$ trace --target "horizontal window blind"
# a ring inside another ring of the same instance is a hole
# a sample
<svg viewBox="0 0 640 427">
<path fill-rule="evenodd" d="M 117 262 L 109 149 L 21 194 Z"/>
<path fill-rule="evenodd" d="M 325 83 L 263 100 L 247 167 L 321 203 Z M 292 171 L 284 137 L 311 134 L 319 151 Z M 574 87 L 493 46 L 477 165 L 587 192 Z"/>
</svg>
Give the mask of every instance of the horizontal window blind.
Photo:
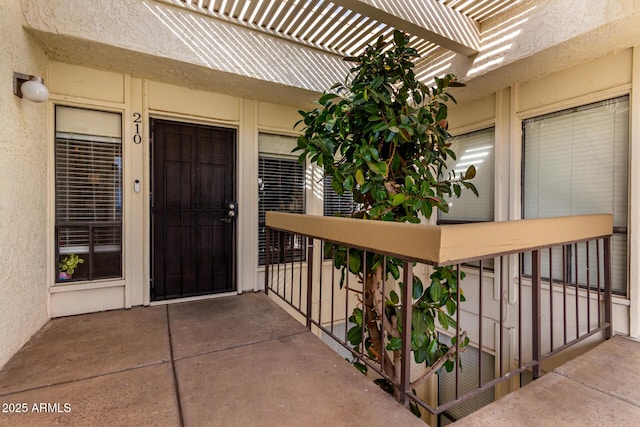
<svg viewBox="0 0 640 427">
<path fill-rule="evenodd" d="M 295 145 L 295 138 L 291 137 L 260 133 L 259 138 L 259 209 L 258 217 L 259 231 L 258 241 L 259 259 L 259 265 L 264 265 L 265 259 L 266 236 L 265 231 L 265 214 L 269 211 L 297 213 L 305 213 L 305 172 L 303 166 L 298 163 L 297 157 L 291 156 L 290 151 Z M 280 262 L 304 259 L 304 242 L 300 239 L 283 238 L 274 243 L 271 255 L 270 262 Z"/>
<path fill-rule="evenodd" d="M 612 265 L 613 287 L 618 294 L 626 294 L 627 284 L 627 253 L 626 230 L 628 218 L 628 205 L 627 196 L 628 186 L 629 98 L 625 96 L 530 119 L 523 121 L 524 155 L 523 186 L 523 218 L 537 218 L 598 213 L 613 213 L 615 227 L 623 231 L 612 239 L 613 261 Z M 578 265 L 586 265 L 586 260 L 579 250 Z"/>
<path fill-rule="evenodd" d="M 357 325 L 348 321 L 346 327 L 344 322 L 340 323 L 335 323 L 333 326 L 333 334 L 339 340 L 337 341 L 329 335 L 323 332 L 321 336 L 322 339 L 328 346 L 342 357 L 350 361 L 353 359 L 353 354 L 342 345 L 341 343 L 349 344 L 346 338 L 345 328 L 347 332 L 353 327 Z M 331 326 L 329 325 L 324 326 L 331 331 Z"/>
<path fill-rule="evenodd" d="M 333 189 L 331 176 L 325 176 L 323 182 L 324 182 L 323 199 L 323 216 L 350 216 L 354 209 L 353 196 L 350 192 L 346 192 L 340 195 Z"/>
<path fill-rule="evenodd" d="M 460 360 L 462 368 L 459 372 L 459 396 L 478 387 L 478 375 L 480 367 L 479 362 L 479 350 L 471 346 L 467 346 L 460 354 Z M 458 420 L 487 405 L 495 400 L 495 393 L 493 389 L 489 389 L 448 409 L 444 415 L 451 420 Z M 455 399 L 455 371 L 448 372 L 443 368 L 438 375 L 438 403 L 443 404 Z M 482 361 L 481 374 L 482 384 L 485 384 L 495 379 L 495 360 L 494 356 L 486 352 L 482 352 L 481 357 Z M 440 341 L 451 346 L 451 338 L 440 333 Z"/>
<path fill-rule="evenodd" d="M 69 254 L 79 255 L 85 262 L 75 278 L 87 280 L 121 276 L 122 194 L 122 158 L 121 115 L 117 113 L 102 112 L 69 107 L 56 106 L 55 160 L 55 199 L 57 252 L 60 259 Z"/>
<path fill-rule="evenodd" d="M 494 128 L 484 129 L 454 137 L 451 141 L 451 149 L 456 155 L 456 160 L 449 158 L 447 162 L 448 171 L 454 171 L 457 177 L 465 173 L 469 166 L 473 165 L 476 169 L 476 175 L 470 182 L 475 185 L 479 193 L 479 198 L 471 191 L 463 188 L 460 198 L 453 196 L 447 198 L 449 209 L 449 213 L 439 212 L 439 220 L 444 221 L 466 222 L 481 221 L 494 221 L 494 148 L 495 132 Z"/>
</svg>

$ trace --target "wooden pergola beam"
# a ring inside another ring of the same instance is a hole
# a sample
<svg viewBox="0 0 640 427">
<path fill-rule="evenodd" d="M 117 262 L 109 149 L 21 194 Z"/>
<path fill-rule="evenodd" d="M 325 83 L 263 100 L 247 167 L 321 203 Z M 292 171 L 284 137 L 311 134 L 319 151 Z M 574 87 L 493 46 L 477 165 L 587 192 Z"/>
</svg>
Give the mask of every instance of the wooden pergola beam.
<svg viewBox="0 0 640 427">
<path fill-rule="evenodd" d="M 442 47 L 466 56 L 471 56 L 478 53 L 480 44 L 479 28 L 475 21 L 451 8 L 435 0 L 332 0 L 334 3 L 376 20 L 432 42 Z"/>
</svg>

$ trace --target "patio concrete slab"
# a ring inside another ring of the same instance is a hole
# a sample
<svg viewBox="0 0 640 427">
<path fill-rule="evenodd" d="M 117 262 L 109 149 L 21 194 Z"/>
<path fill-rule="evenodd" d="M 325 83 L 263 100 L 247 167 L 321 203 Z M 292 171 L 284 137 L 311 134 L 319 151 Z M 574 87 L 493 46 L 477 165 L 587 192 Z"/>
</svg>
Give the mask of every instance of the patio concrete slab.
<svg viewBox="0 0 640 427">
<path fill-rule="evenodd" d="M 14 394 L 0 398 L 1 403 L 25 403 L 27 409 L 27 413 L 0 413 L 0 427 L 67 426 L 180 426 L 179 414 L 171 362 L 154 365 L 38 389 Z"/>
<path fill-rule="evenodd" d="M 453 424 L 457 427 L 474 426 L 564 426 L 637 426 L 640 419 L 640 407 L 634 406 L 555 373 L 550 373 L 517 391 L 508 395 Z"/>
<path fill-rule="evenodd" d="M 0 372 L 0 396 L 20 391 L 87 378 L 128 369 L 170 361 L 170 350 L 167 332 L 166 307 L 151 307 L 95 313 L 51 320 L 14 356 Z"/>
<path fill-rule="evenodd" d="M 176 370 L 185 426 L 359 426 L 425 426 L 422 422 L 345 361 L 309 331 L 295 335 L 282 337 L 259 343 L 182 359 L 176 362 Z"/>
<path fill-rule="evenodd" d="M 179 359 L 190 356 L 264 341 L 294 334 L 305 331 L 305 327 L 290 316 L 265 295 L 261 294 L 244 294 L 239 298 L 234 296 L 180 304 L 176 304 L 168 306 L 170 327 L 174 358 Z"/>
<path fill-rule="evenodd" d="M 554 370 L 558 374 L 571 378 L 588 386 L 626 401 L 640 407 L 640 356 L 640 342 L 617 336 L 597 346 L 597 351 L 591 351 Z"/>
<path fill-rule="evenodd" d="M 640 418 L 640 342 L 621 337 L 614 337 L 539 379 L 454 423 L 455 426 L 561 426 L 637 426 Z"/>
</svg>

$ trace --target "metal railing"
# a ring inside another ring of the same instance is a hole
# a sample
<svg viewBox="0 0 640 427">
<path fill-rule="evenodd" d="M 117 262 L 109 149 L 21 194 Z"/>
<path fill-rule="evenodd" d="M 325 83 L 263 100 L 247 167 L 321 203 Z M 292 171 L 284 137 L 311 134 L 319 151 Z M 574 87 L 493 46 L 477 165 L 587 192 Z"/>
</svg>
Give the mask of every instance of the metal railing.
<svg viewBox="0 0 640 427">
<path fill-rule="evenodd" d="M 404 224 L 268 212 L 267 217 L 265 291 L 278 296 L 302 316 L 307 327 L 336 342 L 346 349 L 358 366 L 392 385 L 396 398 L 406 406 L 420 407 L 436 415 L 520 375 L 521 384 L 525 375 L 535 379 L 542 375 L 543 361 L 598 333 L 608 340 L 612 334 L 611 251 L 612 217 L 608 215 L 590 215 L 556 218 L 442 226 Z M 429 279 L 434 269 L 451 265 L 455 276 L 455 313 L 450 313 L 449 330 L 439 322 L 438 333 L 454 336 L 449 351 L 436 361 L 418 364 L 412 339 L 412 321 L 420 296 L 413 292 L 400 292 L 399 283 L 415 283 L 414 277 Z M 384 267 L 381 284 L 385 308 L 397 309 L 401 344 L 399 349 L 390 344 L 389 318 L 386 314 L 374 319 L 364 306 L 368 291 L 365 287 L 366 264 L 375 255 Z M 454 365 L 449 375 L 455 375 L 453 398 L 447 401 L 420 388 L 435 374 L 441 374 L 447 362 Z M 306 257 L 290 257 L 273 261 L 269 255 L 278 249 L 271 246 L 296 239 L 306 242 Z M 336 250 L 325 253 L 325 247 L 346 250 L 346 260 L 357 251 L 362 265 L 351 265 L 341 271 L 335 268 Z M 477 363 L 472 371 L 460 366 L 466 337 L 477 351 Z M 365 336 L 365 329 L 372 325 L 373 321 L 384 336 L 382 348 L 374 349 Z M 493 355 L 495 363 L 494 379 L 483 380 L 483 352 Z M 400 266 L 397 281 L 388 275 L 387 265 L 393 258 Z M 389 371 L 391 360 L 397 361 L 401 372 Z"/>
</svg>

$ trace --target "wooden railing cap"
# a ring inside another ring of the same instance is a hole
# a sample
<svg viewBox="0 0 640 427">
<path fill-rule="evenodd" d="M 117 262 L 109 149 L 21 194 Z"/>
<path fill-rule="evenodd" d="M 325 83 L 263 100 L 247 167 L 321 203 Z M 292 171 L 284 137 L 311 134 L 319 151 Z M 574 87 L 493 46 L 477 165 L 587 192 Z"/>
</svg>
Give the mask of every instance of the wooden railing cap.
<svg viewBox="0 0 640 427">
<path fill-rule="evenodd" d="M 610 236 L 613 231 L 613 216 L 609 214 L 597 214 L 547 218 L 449 225 L 435 225 L 402 223 L 274 212 L 266 212 L 266 227 L 304 235 L 378 253 L 436 265 L 447 265 L 483 259 Z"/>
</svg>

